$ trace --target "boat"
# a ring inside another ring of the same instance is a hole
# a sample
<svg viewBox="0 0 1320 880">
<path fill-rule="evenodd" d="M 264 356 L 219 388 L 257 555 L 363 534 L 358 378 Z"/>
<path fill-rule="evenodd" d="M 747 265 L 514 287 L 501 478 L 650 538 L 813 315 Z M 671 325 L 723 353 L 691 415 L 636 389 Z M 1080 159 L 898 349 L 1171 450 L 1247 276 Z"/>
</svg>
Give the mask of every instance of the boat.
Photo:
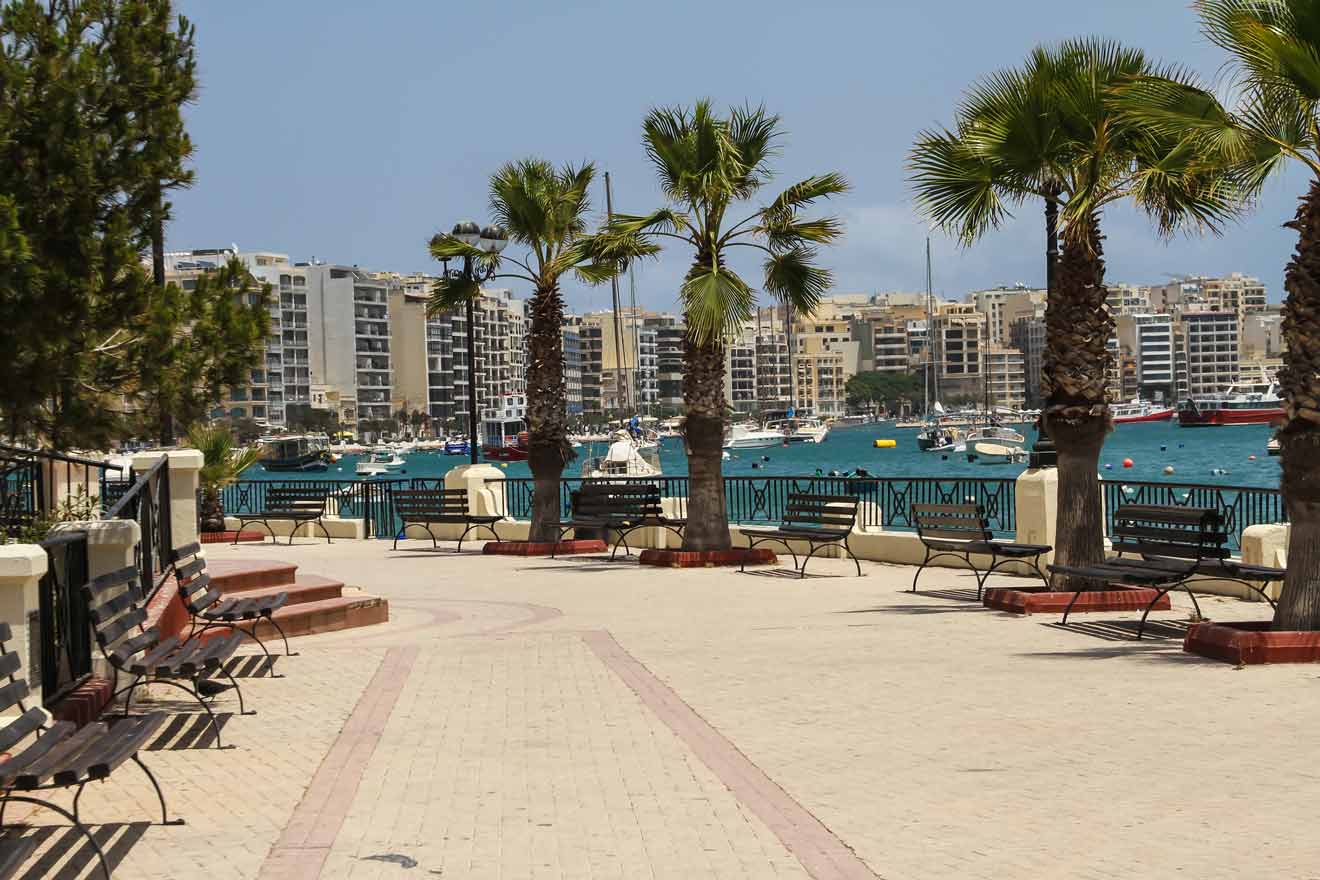
<svg viewBox="0 0 1320 880">
<path fill-rule="evenodd" d="M 1267 444 L 1267 453 L 1271 456 L 1277 456 L 1281 454 L 1281 442 L 1277 436 L 1270 438 Z"/>
<path fill-rule="evenodd" d="M 1145 422 L 1168 421 L 1173 417 L 1176 411 L 1174 407 L 1166 406 L 1138 399 L 1129 402 L 1115 404 L 1110 407 L 1114 423 L 1119 424 Z"/>
<path fill-rule="evenodd" d="M 443 445 L 443 454 L 448 455 L 459 455 L 466 456 L 470 454 L 470 447 L 467 439 L 460 439 L 456 440 L 446 440 Z"/>
<path fill-rule="evenodd" d="M 965 442 L 968 455 L 979 463 L 988 465 L 997 464 L 1019 463 L 1026 460 L 1027 454 L 1022 445 L 1027 441 L 1021 433 L 1000 425 L 991 424 L 977 429 L 968 434 Z"/>
<path fill-rule="evenodd" d="M 936 423 L 931 425 L 917 435 L 918 449 L 923 452 L 964 452 L 966 448 L 966 441 L 960 428 L 952 426 L 946 426 Z"/>
<path fill-rule="evenodd" d="M 355 467 L 355 473 L 359 476 L 373 477 L 386 474 L 390 471 L 382 464 L 376 463 L 369 459 L 358 461 Z"/>
<path fill-rule="evenodd" d="M 785 434 L 781 431 L 776 431 L 764 428 L 754 422 L 739 422 L 731 426 L 723 444 L 723 449 L 742 449 L 765 448 L 783 445 L 785 441 Z"/>
<path fill-rule="evenodd" d="M 1268 424 L 1283 420 L 1286 415 L 1278 384 L 1264 382 L 1230 386 L 1227 391 L 1219 394 L 1190 397 L 1184 400 L 1177 410 L 1178 424 L 1182 427 L 1196 427 L 1250 424 Z"/>
<path fill-rule="evenodd" d="M 822 419 L 811 417 L 797 419 L 797 424 L 792 433 L 788 437 L 790 442 L 822 443 L 827 439 L 830 429 L 828 425 Z"/>
<path fill-rule="evenodd" d="M 637 440 L 623 430 L 615 433 L 614 441 L 604 456 L 589 457 L 584 460 L 581 471 L 582 478 L 597 479 L 604 477 L 657 477 L 663 475 L 658 455 L 654 449 L 644 449 L 639 446 Z"/>
<path fill-rule="evenodd" d="M 483 425 L 483 434 L 485 438 L 481 448 L 483 457 L 488 460 L 503 461 L 527 461 L 530 455 L 529 433 L 524 429 L 524 419 L 518 418 L 486 421 Z"/>
<path fill-rule="evenodd" d="M 401 468 L 407 464 L 406 460 L 400 457 L 395 450 L 389 447 L 379 447 L 372 452 L 369 464 L 375 465 L 388 470 L 392 470 Z"/>
<path fill-rule="evenodd" d="M 285 436 L 259 438 L 258 444 L 264 451 L 262 465 L 266 471 L 277 472 L 323 472 L 328 469 L 325 447 L 321 442 L 320 438 L 307 435 L 289 435 Z"/>
</svg>

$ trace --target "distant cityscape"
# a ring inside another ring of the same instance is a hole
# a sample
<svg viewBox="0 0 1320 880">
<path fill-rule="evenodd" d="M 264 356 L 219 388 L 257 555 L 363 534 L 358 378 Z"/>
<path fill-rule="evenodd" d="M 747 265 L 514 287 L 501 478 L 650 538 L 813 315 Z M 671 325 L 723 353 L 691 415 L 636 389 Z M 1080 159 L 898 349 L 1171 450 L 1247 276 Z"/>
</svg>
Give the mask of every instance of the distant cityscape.
<svg viewBox="0 0 1320 880">
<path fill-rule="evenodd" d="M 526 404 L 526 303 L 506 289 L 484 289 L 470 341 L 462 311 L 427 318 L 426 304 L 433 276 L 374 271 L 320 261 L 295 262 L 280 252 L 207 249 L 167 254 L 167 279 L 186 288 L 235 257 L 261 282 L 272 285 L 271 332 L 266 342 L 264 369 L 253 370 L 249 384 L 232 390 L 211 415 L 250 420 L 273 432 L 289 426 L 292 407 L 331 412 L 344 428 L 393 419 L 401 412 L 425 414 L 430 425 L 459 425 L 468 409 L 468 365 L 476 363 L 481 421 L 510 423 L 524 417 Z M 848 413 L 847 380 L 865 372 L 927 375 L 944 402 L 972 401 L 1013 410 L 1040 406 L 1040 370 L 1045 340 L 1045 290 L 1016 286 L 973 290 L 955 302 L 920 292 L 842 293 L 826 297 L 813 315 L 795 315 L 789 325 L 782 308 L 763 308 L 727 344 L 725 396 L 736 413 L 750 415 L 792 407 L 830 418 Z M 1235 273 L 1219 278 L 1185 276 L 1159 285 L 1112 284 L 1107 302 L 1118 326 L 1111 345 L 1110 400 L 1169 402 L 1222 391 L 1240 382 L 1270 382 L 1282 363 L 1281 315 L 1258 278 Z M 682 407 L 683 322 L 679 315 L 625 307 L 617 317 L 609 311 L 567 315 L 563 327 L 568 410 L 573 420 L 587 424 L 639 413 L 673 414 Z M 921 399 L 904 409 L 920 410 Z"/>
</svg>

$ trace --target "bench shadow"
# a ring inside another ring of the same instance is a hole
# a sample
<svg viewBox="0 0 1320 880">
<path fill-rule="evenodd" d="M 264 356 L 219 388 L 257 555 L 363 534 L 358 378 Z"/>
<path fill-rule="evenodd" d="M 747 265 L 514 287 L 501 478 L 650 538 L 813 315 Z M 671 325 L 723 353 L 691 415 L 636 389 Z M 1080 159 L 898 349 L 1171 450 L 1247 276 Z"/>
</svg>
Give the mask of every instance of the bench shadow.
<svg viewBox="0 0 1320 880">
<path fill-rule="evenodd" d="M 21 830 L 25 831 L 22 837 L 36 841 L 37 849 L 35 856 L 26 863 L 21 876 L 26 880 L 76 880 L 81 877 L 102 877 L 100 863 L 92 846 L 80 831 L 70 825 L 31 825 L 9 827 L 6 838 Z M 87 824 L 88 830 L 101 848 L 113 876 L 132 848 L 142 839 L 151 823 L 144 821 L 128 823 Z M 49 816 L 56 818 L 54 813 L 39 811 L 33 817 Z"/>
<path fill-rule="evenodd" d="M 186 750 L 215 748 L 215 731 L 207 715 L 201 712 L 177 711 L 188 707 L 180 702 L 174 709 L 153 701 L 151 708 L 174 712 L 159 730 L 155 738 L 143 747 L 143 751 Z M 222 733 L 235 714 L 231 712 L 215 712 L 215 720 Z"/>
<path fill-rule="evenodd" d="M 238 655 L 230 659 L 223 667 L 226 673 L 231 677 L 238 679 L 273 678 L 274 670 L 273 665 L 262 653 L 253 655 Z M 272 652 L 272 660 L 278 661 L 282 655 L 277 655 Z"/>
<path fill-rule="evenodd" d="M 779 567 L 759 567 L 737 572 L 741 574 L 773 579 L 803 580 L 826 579 L 845 577 L 856 577 L 855 573 L 848 575 L 838 575 L 808 571 L 804 578 L 796 569 Z"/>
<path fill-rule="evenodd" d="M 1040 626 L 1105 643 L 1106 645 L 1054 651 L 1020 652 L 1015 656 L 1026 657 L 1066 659 L 1108 659 L 1132 657 L 1155 662 L 1174 663 L 1216 662 L 1182 651 L 1182 645 L 1189 623 L 1182 621 L 1148 620 L 1142 639 L 1136 639 L 1139 620 L 1087 620 L 1071 621 L 1066 625 L 1057 621 L 1039 624 Z"/>
</svg>

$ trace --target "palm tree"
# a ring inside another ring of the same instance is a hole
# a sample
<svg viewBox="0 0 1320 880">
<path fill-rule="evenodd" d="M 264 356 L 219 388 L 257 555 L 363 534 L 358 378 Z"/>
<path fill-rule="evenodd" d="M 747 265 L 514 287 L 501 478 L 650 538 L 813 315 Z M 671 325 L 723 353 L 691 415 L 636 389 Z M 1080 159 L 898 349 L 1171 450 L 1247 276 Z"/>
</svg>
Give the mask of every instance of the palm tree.
<svg viewBox="0 0 1320 880">
<path fill-rule="evenodd" d="M 1278 377 L 1286 404 L 1286 421 L 1280 431 L 1282 472 L 1281 489 L 1290 520 L 1287 573 L 1273 622 L 1277 630 L 1320 631 L 1320 3 L 1315 0 L 1197 0 L 1196 5 L 1206 37 L 1229 53 L 1237 103 L 1231 111 L 1207 88 L 1165 77 L 1146 77 L 1116 90 L 1113 101 L 1130 124 L 1143 126 L 1166 137 L 1187 137 L 1204 153 L 1219 155 L 1245 190 L 1254 196 L 1270 177 L 1296 161 L 1307 171 L 1311 180 L 1292 221 L 1284 224 L 1298 233 L 1298 244 L 1285 270 L 1286 299 L 1283 308 L 1284 366 Z"/>
<path fill-rule="evenodd" d="M 528 248 L 524 259 L 489 253 L 448 235 L 437 235 L 430 244 L 431 255 L 438 260 L 469 258 L 482 267 L 501 267 L 507 262 L 520 271 L 498 274 L 492 277 L 521 279 L 533 285 L 534 292 L 529 302 L 531 317 L 528 339 L 527 394 L 527 421 L 529 433 L 529 464 L 534 480 L 530 541 L 553 542 L 559 536 L 561 474 L 574 455 L 568 437 L 562 332 L 564 305 L 560 279 L 571 273 L 586 283 L 599 283 L 612 277 L 615 267 L 599 264 L 583 250 L 582 239 L 590 206 L 589 189 L 596 171 L 591 163 L 556 168 L 545 160 L 530 158 L 504 165 L 491 177 L 489 203 L 496 222 L 505 228 L 510 240 Z M 480 285 L 447 278 L 436 282 L 427 310 L 432 313 L 452 309 L 480 294 Z"/>
<path fill-rule="evenodd" d="M 721 462 L 726 407 L 723 388 L 726 337 L 754 315 L 755 293 L 726 262 L 734 248 L 751 248 L 763 254 L 763 286 L 769 294 L 801 313 L 811 313 L 832 281 L 829 272 L 815 265 L 816 245 L 834 242 L 843 230 L 836 218 L 806 219 L 799 212 L 819 200 L 847 191 L 847 183 L 835 173 L 811 177 L 789 187 L 767 204 L 735 223 L 727 215 L 732 206 L 752 199 L 771 176 L 767 164 L 782 133 L 779 118 L 760 108 L 733 109 L 726 118 L 715 115 L 709 101 L 701 100 L 692 108 L 654 109 L 643 122 L 643 142 L 669 204 L 648 215 L 618 215 L 591 240 L 590 251 L 604 262 L 621 262 L 658 255 L 660 238 L 683 242 L 693 250 L 692 263 L 680 290 L 686 328 L 684 362 L 685 441 L 689 464 L 689 494 L 683 550 L 726 550 L 730 545 Z"/>
<path fill-rule="evenodd" d="M 1097 471 L 1100 451 L 1111 424 L 1105 378 L 1111 361 L 1107 345 L 1115 327 L 1106 305 L 1101 219 L 1105 206 L 1129 198 L 1147 214 L 1163 237 L 1183 228 L 1215 231 L 1237 208 L 1235 189 L 1219 167 L 1196 151 L 1185 137 L 1158 135 L 1140 127 L 1122 124 L 1107 100 L 1110 88 L 1133 78 L 1153 74 L 1173 80 L 1181 73 L 1153 67 L 1142 53 L 1103 39 L 1082 39 L 1034 50 L 1023 67 L 998 72 L 975 86 L 959 108 L 955 129 L 921 132 L 909 157 L 918 208 L 933 222 L 968 245 L 1002 224 L 1015 208 L 1034 198 L 1044 199 L 1046 209 L 1048 290 L 1042 391 L 1046 399 L 1042 424 L 1057 448 L 1059 480 L 1055 557 L 1060 564 L 1085 565 L 1103 560 L 1102 496 Z M 1056 269 L 1049 253 L 1055 245 L 1054 215 L 1062 220 L 1062 247 Z"/>
<path fill-rule="evenodd" d="M 225 529 L 225 515 L 220 493 L 224 487 L 236 481 L 243 471 L 261 459 L 264 453 L 261 447 L 251 446 L 235 451 L 231 431 L 223 424 L 194 423 L 188 431 L 187 437 L 188 445 L 202 452 L 205 460 L 199 474 L 199 481 L 202 491 L 201 507 L 199 511 L 200 527 L 202 532 L 219 532 Z"/>
</svg>

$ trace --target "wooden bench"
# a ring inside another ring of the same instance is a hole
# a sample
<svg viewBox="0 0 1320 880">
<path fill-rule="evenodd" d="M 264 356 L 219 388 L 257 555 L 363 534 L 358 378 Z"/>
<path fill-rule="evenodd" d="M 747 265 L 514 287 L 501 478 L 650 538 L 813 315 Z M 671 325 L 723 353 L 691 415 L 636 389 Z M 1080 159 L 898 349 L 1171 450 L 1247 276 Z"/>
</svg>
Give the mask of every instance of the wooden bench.
<svg viewBox="0 0 1320 880">
<path fill-rule="evenodd" d="M 205 711 L 215 735 L 217 748 L 222 748 L 219 723 L 199 691 L 203 681 L 217 673 L 227 678 L 238 697 L 240 714 L 256 714 L 244 711 L 242 691 L 224 665 L 233 655 L 243 637 L 240 631 L 224 636 L 217 635 L 205 640 L 182 640 L 174 636 L 162 638 L 158 626 L 146 627 L 147 614 L 137 567 L 128 567 L 96 578 L 82 587 L 97 644 L 113 673 L 111 702 L 121 694 L 126 694 L 124 717 L 130 717 L 133 690 L 148 684 L 162 684 L 184 691 Z M 132 678 L 131 684 L 116 689 L 121 671 Z"/>
<path fill-rule="evenodd" d="M 977 580 L 977 599 L 981 598 L 987 578 L 1002 566 L 1016 562 L 1030 566 L 1048 589 L 1050 580 L 1039 567 L 1039 557 L 1051 550 L 1052 546 L 998 540 L 994 536 L 983 507 L 976 504 L 913 504 L 910 509 L 911 517 L 924 548 L 924 558 L 914 575 L 911 591 L 915 592 L 920 574 L 934 559 L 942 557 L 960 558 L 973 572 Z M 982 572 L 972 560 L 973 554 L 991 556 L 991 565 Z"/>
<path fill-rule="evenodd" d="M 458 545 L 455 552 L 461 552 L 462 542 L 471 531 L 483 528 L 490 532 L 497 543 L 503 541 L 493 526 L 504 518 L 497 515 L 478 515 L 470 513 L 467 490 L 462 488 L 450 489 L 391 489 L 390 493 L 395 513 L 402 522 L 402 526 L 395 536 L 392 549 L 397 549 L 397 542 L 410 526 L 423 527 L 433 541 L 433 550 L 438 546 L 436 535 L 431 531 L 431 525 L 461 525 L 465 527 L 458 540 Z"/>
<path fill-rule="evenodd" d="M 238 542 L 245 524 L 261 523 L 266 527 L 274 544 L 279 542 L 270 524 L 270 520 L 291 520 L 293 524 L 288 543 L 292 545 L 295 534 L 300 526 L 307 523 L 313 524 L 321 530 L 327 539 L 327 543 L 332 543 L 330 534 L 322 520 L 330 492 L 326 487 L 284 485 L 270 487 L 266 490 L 262 511 L 241 516 L 236 530 L 234 544 Z"/>
<path fill-rule="evenodd" d="M 572 494 L 571 520 L 560 524 L 557 543 L 561 542 L 567 533 L 579 529 L 593 529 L 618 532 L 610 558 L 614 559 L 620 546 L 624 547 L 626 556 L 632 554 L 626 538 L 635 530 L 651 527 L 664 528 L 681 540 L 686 520 L 668 517 L 664 514 L 661 492 L 657 484 L 634 481 L 587 480 Z"/>
<path fill-rule="evenodd" d="M 273 614 L 287 603 L 288 593 L 284 590 L 255 595 L 247 594 L 240 598 L 226 598 L 212 585 L 200 544 L 193 543 L 173 550 L 174 571 L 181 601 L 191 618 L 192 625 L 187 640 L 191 640 L 217 628 L 227 628 L 244 634 L 256 643 L 266 657 L 273 677 L 283 677 L 274 675 L 274 659 L 255 632 L 257 624 L 263 619 L 282 636 L 286 656 L 296 656 L 290 650 L 286 635 Z"/>
<path fill-rule="evenodd" d="M 106 880 L 112 875 L 102 847 L 81 820 L 79 808 L 80 797 L 89 782 L 105 779 L 127 760 L 137 764 L 153 785 L 161 808 L 162 824 L 182 824 L 169 821 L 163 793 L 155 777 L 138 754 L 165 721 L 165 713 L 158 712 L 126 719 L 111 727 L 100 721 L 79 727 L 68 721 L 51 721 L 45 711 L 37 705 L 28 708 L 25 701 L 30 693 L 25 679 L 18 677 L 22 666 L 20 655 L 7 649 L 13 635 L 8 623 L 0 622 L 0 682 L 0 713 L 17 706 L 18 715 L 0 720 L 0 752 L 7 755 L 0 767 L 0 829 L 9 803 L 21 803 L 43 807 L 68 819 L 93 848 Z M 32 837 L 8 842 L 0 851 L 0 877 L 17 877 L 19 867 L 31 854 L 36 842 Z M 28 794 L 32 792 L 75 788 L 71 811 Z M 67 867 L 76 871 L 76 863 Z"/>
<path fill-rule="evenodd" d="M 769 529 L 742 529 L 743 533 L 748 539 L 748 551 L 762 543 L 771 542 L 782 544 L 794 558 L 794 567 L 803 578 L 807 564 L 816 552 L 830 546 L 841 546 L 849 558 L 854 561 L 858 577 L 862 574 L 860 563 L 849 547 L 848 538 L 856 522 L 860 501 L 859 496 L 797 493 L 787 495 L 783 521 L 776 527 Z M 799 565 L 797 555 L 789 541 L 807 542 L 809 552 Z M 740 565 L 740 571 L 745 571 L 746 557 Z"/>
<path fill-rule="evenodd" d="M 1211 508 L 1147 505 L 1125 505 L 1116 509 L 1113 516 L 1112 555 L 1096 565 L 1050 565 L 1051 571 L 1122 586 L 1155 589 L 1155 595 L 1144 610 L 1137 634 L 1140 639 L 1150 611 L 1169 592 L 1180 587 L 1186 590 L 1200 619 L 1201 611 L 1196 596 L 1186 584 L 1197 573 L 1213 572 L 1229 562 L 1231 554 L 1219 512 Z M 1076 590 L 1065 611 L 1061 623 L 1066 624 L 1070 611 L 1086 588 Z"/>
</svg>

